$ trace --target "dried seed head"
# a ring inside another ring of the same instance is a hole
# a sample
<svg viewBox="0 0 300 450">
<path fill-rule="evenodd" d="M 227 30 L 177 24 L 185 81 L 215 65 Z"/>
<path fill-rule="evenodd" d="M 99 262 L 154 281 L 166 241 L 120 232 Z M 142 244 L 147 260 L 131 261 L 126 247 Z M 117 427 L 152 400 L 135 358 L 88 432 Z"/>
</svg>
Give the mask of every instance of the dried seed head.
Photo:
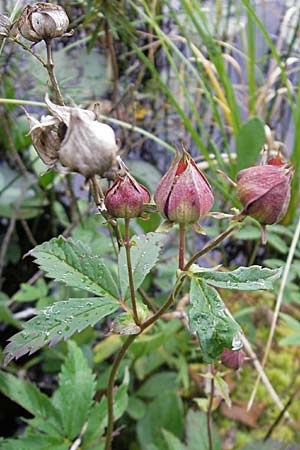
<svg viewBox="0 0 300 450">
<path fill-rule="evenodd" d="M 114 131 L 110 126 L 97 121 L 96 114 L 92 111 L 56 105 L 49 100 L 48 96 L 46 96 L 46 102 L 50 111 L 52 116 L 41 117 L 41 122 L 27 114 L 30 122 L 30 133 L 34 147 L 44 163 L 52 167 L 59 163 L 70 171 L 78 172 L 87 178 L 97 174 L 102 177 L 115 166 L 116 162 L 117 146 Z"/>
<path fill-rule="evenodd" d="M 27 39 L 34 42 L 38 42 L 44 39 L 50 39 L 60 37 L 65 33 L 69 25 L 69 19 L 63 7 L 49 3 L 39 2 L 32 6 L 29 5 L 24 8 L 18 20 L 18 27 L 22 36 Z"/>
<path fill-rule="evenodd" d="M 199 169 L 190 155 L 184 149 L 182 157 L 177 153 L 169 169 L 162 179 L 157 188 L 154 197 L 159 212 L 167 218 L 171 222 L 187 224 L 195 223 L 210 210 L 213 204 L 214 200 L 210 185 L 205 177 Z"/>
</svg>

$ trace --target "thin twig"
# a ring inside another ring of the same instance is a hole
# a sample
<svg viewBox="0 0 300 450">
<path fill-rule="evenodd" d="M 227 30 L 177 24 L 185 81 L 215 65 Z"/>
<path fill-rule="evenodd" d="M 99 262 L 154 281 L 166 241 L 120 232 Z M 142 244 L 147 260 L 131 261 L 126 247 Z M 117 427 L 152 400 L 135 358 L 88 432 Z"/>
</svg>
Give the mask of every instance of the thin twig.
<svg viewBox="0 0 300 450">
<path fill-rule="evenodd" d="M 294 256 L 300 235 L 300 218 L 299 218 L 295 232 L 290 247 L 285 267 L 283 273 L 279 290 L 277 298 L 274 312 L 270 331 L 264 354 L 261 364 L 262 368 L 265 366 L 271 347 L 279 315 L 281 306 L 283 299 L 284 292 L 287 282 L 289 273 Z M 261 377 L 259 372 L 248 404 L 248 409 L 250 409 L 253 403 L 258 387 Z"/>
<path fill-rule="evenodd" d="M 284 408 L 284 406 L 280 398 L 275 390 L 272 385 L 258 359 L 256 354 L 253 350 L 250 343 L 247 338 L 243 335 L 241 337 L 243 344 L 244 347 L 246 351 L 250 357 L 255 368 L 259 374 L 261 379 L 270 395 L 274 402 L 281 412 Z M 286 419 L 290 419 L 290 416 L 288 412 L 284 412 Z"/>
<path fill-rule="evenodd" d="M 61 92 L 55 73 L 55 66 L 53 61 L 52 50 L 52 39 L 45 39 L 47 54 L 47 63 L 45 67 L 47 69 L 51 84 L 55 94 L 55 97 L 56 103 L 63 106 L 64 104 L 63 98 Z"/>
<path fill-rule="evenodd" d="M 15 214 L 10 220 L 10 222 L 2 242 L 0 253 L 0 289 L 2 286 L 2 275 L 4 267 L 4 262 L 7 250 L 10 242 L 11 236 L 14 230 L 16 222 L 16 219 Z"/>
<path fill-rule="evenodd" d="M 33 234 L 30 229 L 26 220 L 22 218 L 21 223 L 29 241 L 34 247 L 38 244 L 37 243 L 33 235 Z"/>
<path fill-rule="evenodd" d="M 299 384 L 294 391 L 287 402 L 284 407 L 275 420 L 269 429 L 264 438 L 264 441 L 268 440 L 271 436 L 274 430 L 277 426 L 285 414 L 300 391 L 300 384 Z"/>
</svg>

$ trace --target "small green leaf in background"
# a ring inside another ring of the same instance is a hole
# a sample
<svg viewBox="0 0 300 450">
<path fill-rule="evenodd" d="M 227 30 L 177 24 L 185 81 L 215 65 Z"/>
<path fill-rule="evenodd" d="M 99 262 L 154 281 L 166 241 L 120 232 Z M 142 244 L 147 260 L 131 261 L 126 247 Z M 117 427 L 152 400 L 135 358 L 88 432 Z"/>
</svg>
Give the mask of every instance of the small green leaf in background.
<svg viewBox="0 0 300 450">
<path fill-rule="evenodd" d="M 30 302 L 47 296 L 48 292 L 48 287 L 44 279 L 38 279 L 35 286 L 30 285 L 26 283 L 21 283 L 20 287 L 21 289 L 13 296 L 12 300 L 15 301 L 21 302 L 25 302 L 29 301 Z"/>
<path fill-rule="evenodd" d="M 163 429 L 163 435 L 166 442 L 168 446 L 168 450 L 209 450 L 209 447 L 207 431 L 207 416 L 203 412 L 195 411 L 190 409 L 186 416 L 186 445 L 180 442 L 178 438 L 171 433 Z M 221 442 L 216 433 L 216 432 L 213 426 L 212 432 L 213 450 L 222 450 Z"/>
<path fill-rule="evenodd" d="M 59 377 L 59 385 L 52 399 L 53 404 L 60 413 L 65 435 L 72 440 L 81 433 L 82 428 L 88 417 L 95 392 L 95 384 L 94 377 L 81 350 L 74 341 L 68 341 L 68 355 L 62 367 Z"/>
<path fill-rule="evenodd" d="M 141 387 L 136 393 L 139 397 L 152 398 L 158 396 L 162 392 L 166 393 L 166 392 L 174 390 L 178 384 L 178 379 L 177 381 L 178 376 L 176 372 L 165 371 L 167 372 L 163 372 L 157 373 L 148 378 Z"/>
<path fill-rule="evenodd" d="M 61 429 L 61 423 L 59 414 L 56 409 L 52 404 L 49 398 L 34 385 L 26 380 L 22 380 L 10 374 L 0 371 L 0 391 L 9 398 L 33 415 L 39 418 L 43 422 L 51 426 L 53 434 L 59 434 Z"/>
<path fill-rule="evenodd" d="M 236 142 L 237 164 L 237 170 L 240 170 L 255 164 L 258 157 L 263 146 L 265 142 L 265 134 L 264 125 L 262 121 L 257 117 L 253 117 L 245 122 L 242 126 L 237 136 Z"/>
<path fill-rule="evenodd" d="M 180 440 L 170 432 L 164 429 L 163 428 L 162 432 L 168 448 L 168 450 L 187 450 L 186 446 L 183 444 L 182 444 Z"/>
<path fill-rule="evenodd" d="M 225 308 L 225 306 L 219 294 L 214 288 L 207 285 L 205 281 L 201 280 L 192 279 L 190 290 L 190 302 L 192 306 L 189 311 L 189 319 L 191 332 L 196 332 L 199 339 L 203 355 L 203 360 L 208 363 L 218 358 L 221 354 L 224 348 L 232 348 L 234 338 L 243 331 L 234 319 Z"/>
<path fill-rule="evenodd" d="M 158 450 L 168 450 L 168 448 L 163 437 L 162 430 L 165 429 L 171 432 L 179 438 L 183 438 L 183 406 L 181 398 L 174 391 L 166 393 L 162 392 L 158 397 L 157 397 L 148 405 L 146 413 L 142 419 L 137 423 L 137 433 L 139 442 L 141 446 L 141 450 L 146 450 L 151 445 L 157 446 Z"/>
<path fill-rule="evenodd" d="M 138 289 L 147 275 L 153 267 L 157 261 L 159 256 L 162 244 L 161 242 L 162 238 L 161 234 L 152 232 L 141 236 L 134 236 L 131 241 L 135 243 L 131 248 L 131 255 L 132 267 L 135 289 Z M 118 266 L 119 268 L 119 277 L 121 290 L 124 298 L 126 298 L 128 294 L 129 286 L 126 258 L 126 252 L 124 247 L 122 247 L 119 254 Z"/>
<path fill-rule="evenodd" d="M 282 272 L 282 268 L 274 269 L 264 268 L 258 265 L 254 265 L 249 267 L 240 267 L 233 271 L 220 272 L 214 271 L 207 271 L 199 272 L 197 275 L 201 280 L 205 280 L 206 283 L 215 287 L 226 289 L 253 291 L 251 290 L 269 289 L 273 289 L 273 282 L 280 278 Z"/>
<path fill-rule="evenodd" d="M 93 325 L 105 317 L 111 314 L 117 310 L 119 305 L 109 297 L 107 296 L 100 298 L 77 298 L 59 302 L 52 305 L 39 312 L 38 315 L 24 324 L 24 330 L 16 334 L 10 338 L 10 342 L 6 347 L 4 351 L 6 354 L 5 364 L 8 364 L 14 357 L 16 359 L 29 352 L 31 354 L 47 344 L 54 345 L 62 339 L 66 339 L 76 332 Z"/>
<path fill-rule="evenodd" d="M 87 291 L 96 295 L 102 295 L 108 293 L 113 297 L 118 298 L 118 289 L 110 271 L 100 256 L 89 253 L 89 251 L 84 245 L 79 242 L 75 242 L 71 239 L 66 239 L 60 236 L 35 247 L 35 248 L 28 253 L 33 256 L 40 267 L 49 277 L 62 282 L 71 287 L 76 287 Z"/>
<path fill-rule="evenodd" d="M 205 413 L 197 411 L 190 409 L 187 414 L 186 419 L 186 430 L 187 446 L 187 450 L 209 450 L 208 438 L 207 431 L 207 417 Z M 213 426 L 212 432 L 213 450 L 222 450 L 221 442 L 216 433 L 216 432 Z"/>
<path fill-rule="evenodd" d="M 4 441 L 0 443 L 0 450 L 69 450 L 69 444 L 63 442 L 61 437 L 53 437 L 42 434 L 35 432 L 32 436 L 28 436 L 18 439 L 9 439 Z"/>
</svg>

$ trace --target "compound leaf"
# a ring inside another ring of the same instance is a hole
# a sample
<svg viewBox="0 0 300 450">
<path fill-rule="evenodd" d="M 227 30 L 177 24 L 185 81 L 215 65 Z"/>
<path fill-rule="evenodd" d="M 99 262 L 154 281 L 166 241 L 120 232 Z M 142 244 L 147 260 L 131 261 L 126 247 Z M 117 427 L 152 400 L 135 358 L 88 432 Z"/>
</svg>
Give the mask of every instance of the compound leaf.
<svg viewBox="0 0 300 450">
<path fill-rule="evenodd" d="M 31 354 L 47 344 L 54 345 L 64 338 L 65 340 L 77 331 L 80 331 L 89 326 L 92 326 L 105 317 L 111 314 L 117 310 L 119 305 L 108 296 L 100 298 L 76 298 L 58 302 L 50 306 L 39 312 L 37 316 L 25 323 L 24 330 L 16 334 L 10 338 L 10 342 L 4 350 L 6 354 L 5 365 L 14 358 L 18 358 L 27 353 Z"/>
<path fill-rule="evenodd" d="M 56 409 L 60 411 L 65 435 L 72 440 L 80 433 L 84 424 L 88 417 L 92 404 L 92 400 L 95 393 L 95 383 L 94 376 L 81 350 L 74 341 L 69 341 L 68 344 L 69 353 L 62 367 L 59 377 L 59 385 L 53 397 L 53 403 Z"/>
<path fill-rule="evenodd" d="M 71 239 L 66 239 L 61 236 L 37 246 L 28 253 L 35 258 L 36 262 L 47 275 L 57 281 L 64 282 L 67 286 L 83 289 L 98 296 L 108 293 L 113 297 L 118 298 L 118 289 L 110 271 L 100 256 L 90 253 L 88 249 L 82 244 L 79 241 L 75 242 Z"/>
</svg>

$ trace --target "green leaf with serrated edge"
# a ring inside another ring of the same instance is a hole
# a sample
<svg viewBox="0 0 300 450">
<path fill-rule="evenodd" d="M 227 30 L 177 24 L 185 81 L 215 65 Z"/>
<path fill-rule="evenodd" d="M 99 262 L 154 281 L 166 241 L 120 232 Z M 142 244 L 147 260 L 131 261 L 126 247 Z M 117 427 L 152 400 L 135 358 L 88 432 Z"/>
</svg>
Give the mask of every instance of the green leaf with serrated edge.
<svg viewBox="0 0 300 450">
<path fill-rule="evenodd" d="M 264 125 L 262 121 L 257 117 L 252 117 L 244 123 L 238 133 L 236 141 L 237 163 L 237 170 L 240 170 L 249 166 L 255 164 L 256 160 L 259 155 L 263 145 L 265 142 L 265 134 Z"/>
<path fill-rule="evenodd" d="M 168 431 L 164 429 L 162 429 L 162 433 L 165 441 L 167 445 L 168 450 L 187 450 L 187 447 L 183 444 L 181 442 L 175 435 Z"/>
<path fill-rule="evenodd" d="M 219 294 L 214 288 L 207 285 L 205 281 L 193 278 L 191 281 L 190 294 L 190 299 L 191 307 L 189 311 L 189 321 L 191 331 L 197 333 L 200 343 L 203 355 L 203 361 L 208 362 L 214 361 L 220 356 L 224 348 L 232 348 L 233 341 L 236 335 L 242 331 L 240 327 L 226 309 L 224 304 Z"/>
<path fill-rule="evenodd" d="M 62 339 L 67 339 L 77 331 L 80 331 L 89 326 L 92 326 L 105 317 L 113 313 L 118 309 L 119 305 L 108 296 L 100 298 L 77 298 L 55 303 L 39 312 L 37 316 L 24 324 L 24 330 L 16 334 L 10 338 L 10 342 L 6 347 L 4 351 L 6 354 L 5 365 L 14 358 L 18 358 L 27 353 L 31 354 L 47 344 L 54 345 Z"/>
<path fill-rule="evenodd" d="M 61 428 L 61 422 L 59 414 L 46 395 L 39 390 L 36 386 L 25 380 L 22 380 L 10 374 L 0 371 L 0 391 L 6 396 L 30 413 L 53 427 L 54 432 L 60 432 Z"/>
<path fill-rule="evenodd" d="M 76 287 L 82 289 L 99 296 L 108 293 L 113 297 L 118 298 L 118 289 L 110 271 L 100 256 L 90 253 L 86 247 L 79 242 L 75 242 L 71 239 L 66 239 L 61 236 L 37 246 L 28 253 L 35 258 L 35 261 L 46 274 L 49 277 L 62 282 L 71 287 Z"/>
<path fill-rule="evenodd" d="M 141 236 L 134 236 L 131 241 L 135 243 L 135 245 L 131 247 L 131 255 L 132 269 L 135 289 L 137 289 L 142 283 L 146 276 L 154 266 L 158 259 L 162 244 L 161 242 L 162 238 L 161 234 L 152 232 Z M 126 251 L 124 247 L 122 247 L 119 254 L 118 266 L 119 270 L 119 277 L 121 290 L 124 298 L 126 298 L 129 290 L 129 286 L 126 256 Z"/>
<path fill-rule="evenodd" d="M 62 438 L 52 437 L 40 434 L 35 433 L 34 435 L 24 437 L 17 439 L 7 439 L 0 443 L 0 450 L 69 450 L 69 443 L 62 443 Z"/>
<path fill-rule="evenodd" d="M 202 280 L 205 280 L 206 283 L 215 287 L 227 289 L 251 291 L 253 290 L 268 289 L 272 289 L 274 281 L 280 278 L 283 269 L 270 269 L 255 265 L 256 266 L 244 267 L 240 267 L 235 270 L 226 272 L 208 271 L 200 272 L 195 275 Z"/>
<path fill-rule="evenodd" d="M 68 341 L 68 355 L 62 367 L 59 377 L 59 385 L 53 396 L 53 404 L 60 412 L 65 434 L 69 439 L 73 440 L 81 431 L 84 424 L 88 417 L 95 392 L 95 380 L 91 370 L 81 350 L 74 341 Z"/>
</svg>

